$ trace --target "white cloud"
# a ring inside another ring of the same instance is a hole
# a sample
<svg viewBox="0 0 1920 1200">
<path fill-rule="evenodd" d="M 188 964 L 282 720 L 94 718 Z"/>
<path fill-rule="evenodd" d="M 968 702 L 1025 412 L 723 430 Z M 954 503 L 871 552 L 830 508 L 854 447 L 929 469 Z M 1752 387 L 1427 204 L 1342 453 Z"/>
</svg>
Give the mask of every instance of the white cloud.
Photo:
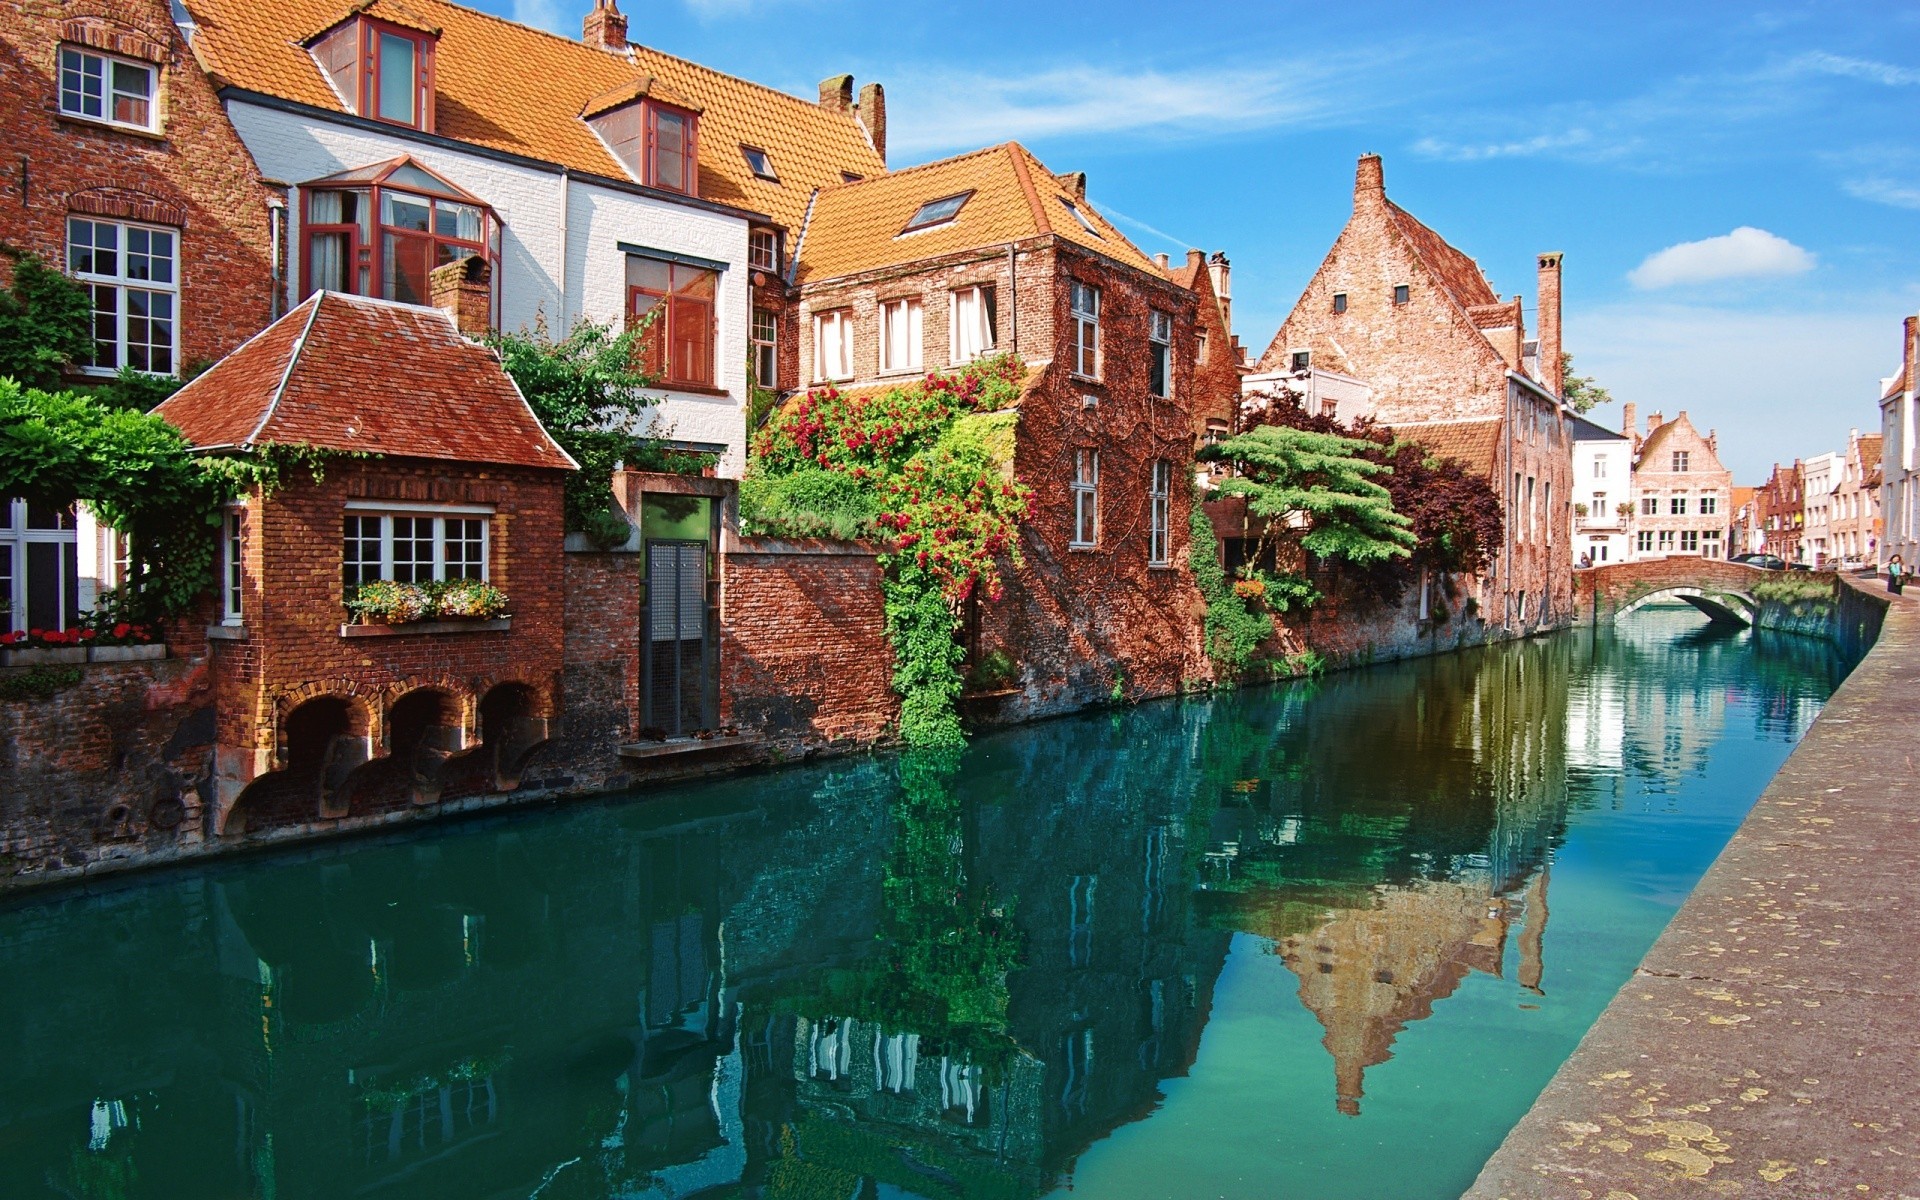
<svg viewBox="0 0 1920 1200">
<path fill-rule="evenodd" d="M 1920 185 L 1902 184 L 1878 176 L 1848 181 L 1842 184 L 1845 191 L 1856 198 L 1902 208 L 1920 209 Z"/>
<path fill-rule="evenodd" d="M 1590 146 L 1594 140 L 1589 130 L 1575 128 L 1558 134 L 1542 134 L 1514 140 L 1473 143 L 1453 142 L 1427 136 L 1415 142 L 1411 148 L 1420 156 L 1454 162 L 1475 162 L 1501 158 L 1535 157 L 1563 153 Z"/>
<path fill-rule="evenodd" d="M 1193 243 L 1189 242 L 1145 222 L 1121 212 L 1111 206 L 1095 201 L 1093 205 L 1101 214 L 1116 222 L 1138 229 L 1166 243 L 1183 249 L 1191 247 Z"/>
<path fill-rule="evenodd" d="M 561 35 L 577 34 L 578 28 L 569 29 L 566 17 L 560 10 L 557 0 L 513 0 L 511 16 L 514 21 Z"/>
<path fill-rule="evenodd" d="M 1791 62 L 1791 66 L 1810 72 L 1863 80 L 1888 86 L 1906 86 L 1920 84 L 1920 71 L 1880 62 L 1837 55 L 1816 51 L 1798 57 Z"/>
<path fill-rule="evenodd" d="M 1727 307 L 1636 301 L 1568 312 L 1565 328 L 1580 374 L 1591 374 L 1621 402 L 1635 402 L 1642 419 L 1653 410 L 1670 417 L 1683 408 L 1700 429 L 1718 428 L 1722 458 L 1742 485 L 1762 481 L 1770 465 L 1845 447 L 1848 429 L 1878 430 L 1878 381 L 1899 362 L 1902 312 L 1912 312 L 1914 294 L 1867 297 L 1846 310 L 1760 311 Z M 1603 424 L 1619 426 L 1618 405 L 1593 414 Z"/>
<path fill-rule="evenodd" d="M 1729 279 L 1795 275 L 1811 270 L 1816 260 L 1810 252 L 1770 232 L 1745 225 L 1725 235 L 1675 245 L 1652 254 L 1628 275 L 1635 287 L 1652 289 Z"/>
</svg>

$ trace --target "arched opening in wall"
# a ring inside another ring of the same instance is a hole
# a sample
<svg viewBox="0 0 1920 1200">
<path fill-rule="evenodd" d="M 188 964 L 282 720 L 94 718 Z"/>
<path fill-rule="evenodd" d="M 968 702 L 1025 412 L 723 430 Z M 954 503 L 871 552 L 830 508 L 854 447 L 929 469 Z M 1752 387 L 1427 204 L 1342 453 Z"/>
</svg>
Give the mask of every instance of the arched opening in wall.
<svg viewBox="0 0 1920 1200">
<path fill-rule="evenodd" d="M 409 804 L 430 804 L 439 800 L 446 787 L 447 762 L 467 745 L 462 701 L 444 689 L 424 688 L 405 693 L 387 708 L 384 754 L 355 778 L 352 800 L 356 811 L 378 812 Z"/>
<path fill-rule="evenodd" d="M 282 766 L 254 780 L 240 795 L 224 829 L 229 834 L 253 832 L 345 816 L 347 778 L 369 758 L 369 715 L 362 701 L 348 696 L 330 695 L 311 698 L 290 710 L 281 722 L 278 741 Z"/>
<path fill-rule="evenodd" d="M 492 785 L 499 791 L 510 791 L 519 787 L 524 768 L 533 754 L 549 740 L 551 724 L 534 689 L 522 683 L 503 683 L 487 692 L 480 703 L 480 724 L 484 754 L 493 776 Z"/>
</svg>

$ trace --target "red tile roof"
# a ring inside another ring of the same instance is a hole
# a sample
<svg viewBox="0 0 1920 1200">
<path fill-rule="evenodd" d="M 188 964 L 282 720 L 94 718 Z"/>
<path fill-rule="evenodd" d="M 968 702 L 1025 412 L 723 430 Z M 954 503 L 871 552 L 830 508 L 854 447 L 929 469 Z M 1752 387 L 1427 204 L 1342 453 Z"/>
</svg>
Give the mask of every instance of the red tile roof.
<svg viewBox="0 0 1920 1200">
<path fill-rule="evenodd" d="M 1502 417 L 1482 419 L 1395 423 L 1392 427 L 1394 435 L 1417 443 L 1433 456 L 1458 459 L 1467 465 L 1469 469 L 1485 478 L 1497 480 L 1500 444 L 1504 422 Z"/>
<path fill-rule="evenodd" d="M 1464 310 L 1501 303 L 1475 261 L 1448 243 L 1439 235 L 1398 205 L 1388 200 L 1387 208 L 1398 230 L 1405 236 L 1428 269 Z"/>
<path fill-rule="evenodd" d="M 442 310 L 321 291 L 181 389 L 156 410 L 200 449 L 249 449 L 271 443 L 402 457 L 563 469 L 577 466 L 548 434 L 491 351 L 459 334 L 450 316 Z"/>
</svg>

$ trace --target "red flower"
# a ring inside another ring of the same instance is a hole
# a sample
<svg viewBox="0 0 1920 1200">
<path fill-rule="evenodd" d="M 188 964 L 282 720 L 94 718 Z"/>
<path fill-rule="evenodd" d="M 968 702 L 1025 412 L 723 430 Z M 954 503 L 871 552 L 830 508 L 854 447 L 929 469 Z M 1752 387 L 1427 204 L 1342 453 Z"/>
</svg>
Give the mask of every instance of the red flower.
<svg viewBox="0 0 1920 1200">
<path fill-rule="evenodd" d="M 126 638 L 132 631 L 132 626 L 124 622 L 119 622 L 113 628 L 112 633 L 115 638 Z"/>
</svg>

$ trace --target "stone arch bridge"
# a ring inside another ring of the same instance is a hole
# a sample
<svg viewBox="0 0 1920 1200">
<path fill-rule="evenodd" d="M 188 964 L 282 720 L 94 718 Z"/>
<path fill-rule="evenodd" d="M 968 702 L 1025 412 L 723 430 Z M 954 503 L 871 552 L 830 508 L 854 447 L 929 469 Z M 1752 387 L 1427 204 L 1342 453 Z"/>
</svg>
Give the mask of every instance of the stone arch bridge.
<svg viewBox="0 0 1920 1200">
<path fill-rule="evenodd" d="M 1575 597 L 1581 619 L 1595 622 L 1615 619 L 1652 603 L 1681 600 L 1702 611 L 1712 622 L 1753 625 L 1761 606 L 1753 593 L 1753 586 L 1776 572 L 1717 559 L 1677 556 L 1604 565 L 1575 571 Z"/>
</svg>

